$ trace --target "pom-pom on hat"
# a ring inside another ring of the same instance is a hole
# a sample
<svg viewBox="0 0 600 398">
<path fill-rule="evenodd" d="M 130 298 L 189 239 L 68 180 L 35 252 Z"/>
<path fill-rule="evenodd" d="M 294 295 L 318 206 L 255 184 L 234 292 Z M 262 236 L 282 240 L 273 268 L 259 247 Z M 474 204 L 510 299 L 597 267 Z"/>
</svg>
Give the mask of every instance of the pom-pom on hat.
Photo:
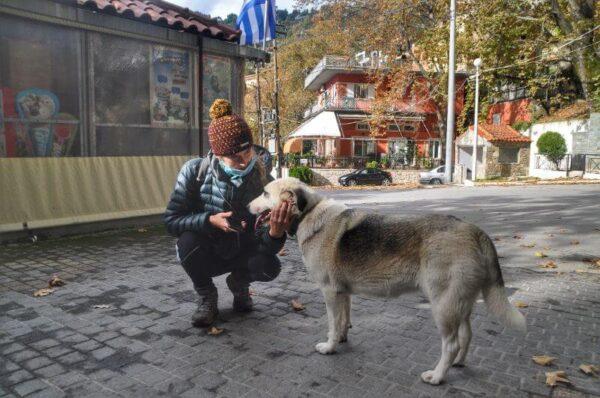
<svg viewBox="0 0 600 398">
<path fill-rule="evenodd" d="M 224 156 L 232 155 L 248 148 L 253 145 L 253 140 L 250 128 L 243 118 L 238 115 L 234 114 L 230 102 L 224 99 L 216 99 L 210 108 L 209 113 L 212 120 L 208 129 L 208 133 L 209 143 L 212 151 L 215 155 Z"/>
</svg>

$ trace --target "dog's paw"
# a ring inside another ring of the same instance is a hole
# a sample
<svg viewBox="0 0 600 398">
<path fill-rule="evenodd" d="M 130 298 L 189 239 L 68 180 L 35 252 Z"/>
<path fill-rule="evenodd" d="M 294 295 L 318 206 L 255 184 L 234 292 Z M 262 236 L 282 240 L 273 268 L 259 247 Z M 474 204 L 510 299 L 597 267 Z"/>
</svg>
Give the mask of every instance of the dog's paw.
<svg viewBox="0 0 600 398">
<path fill-rule="evenodd" d="M 315 347 L 318 352 L 322 354 L 330 354 L 334 353 L 335 349 L 334 345 L 327 342 L 322 342 L 324 343 L 317 343 Z"/>
<path fill-rule="evenodd" d="M 342 335 L 338 338 L 338 342 L 340 343 L 344 343 L 348 341 L 348 339 L 347 335 Z"/>
<path fill-rule="evenodd" d="M 421 374 L 421 379 L 425 382 L 432 385 L 438 385 L 443 381 L 441 377 L 435 374 L 436 373 L 432 370 L 428 370 L 430 371 L 426 371 Z"/>
</svg>

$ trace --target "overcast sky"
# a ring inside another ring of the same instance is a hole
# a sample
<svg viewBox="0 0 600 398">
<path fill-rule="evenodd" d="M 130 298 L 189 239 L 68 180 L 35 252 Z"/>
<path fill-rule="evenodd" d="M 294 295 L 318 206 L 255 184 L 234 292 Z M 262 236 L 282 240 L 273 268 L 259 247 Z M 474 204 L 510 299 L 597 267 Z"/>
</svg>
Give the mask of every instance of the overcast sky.
<svg viewBox="0 0 600 398">
<path fill-rule="evenodd" d="M 189 9 L 211 15 L 211 17 L 215 17 L 219 16 L 225 18 L 228 14 L 233 13 L 238 14 L 244 1 L 242 0 L 168 0 L 171 2 L 181 6 L 191 8 Z M 276 0 L 277 9 L 287 9 L 291 12 L 294 0 Z"/>
</svg>

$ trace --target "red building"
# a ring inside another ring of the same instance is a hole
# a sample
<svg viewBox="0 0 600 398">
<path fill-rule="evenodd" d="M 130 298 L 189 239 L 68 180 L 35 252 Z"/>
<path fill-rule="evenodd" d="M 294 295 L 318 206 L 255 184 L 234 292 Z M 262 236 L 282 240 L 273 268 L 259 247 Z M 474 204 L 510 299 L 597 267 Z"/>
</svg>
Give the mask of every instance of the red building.
<svg viewBox="0 0 600 398">
<path fill-rule="evenodd" d="M 395 155 L 400 162 L 414 162 L 414 153 L 421 157 L 436 159 L 443 159 L 440 135 L 437 125 L 436 104 L 430 97 L 431 93 L 425 88 L 424 79 L 418 71 L 414 71 L 414 79 L 404 92 L 402 98 L 386 110 L 384 121 L 375 129 L 372 125 L 372 112 L 375 101 L 387 88 L 374 84 L 372 74 L 375 70 L 372 60 L 354 60 L 346 57 L 325 56 L 309 74 L 305 80 L 305 88 L 318 93 L 317 102 L 305 112 L 305 122 L 290 134 L 284 148 L 285 153 L 313 154 L 317 156 L 331 159 L 332 166 L 336 166 L 335 159 L 379 159 L 383 155 Z M 464 82 L 467 74 L 458 73 L 456 77 L 456 114 L 460 114 L 464 103 Z"/>
</svg>

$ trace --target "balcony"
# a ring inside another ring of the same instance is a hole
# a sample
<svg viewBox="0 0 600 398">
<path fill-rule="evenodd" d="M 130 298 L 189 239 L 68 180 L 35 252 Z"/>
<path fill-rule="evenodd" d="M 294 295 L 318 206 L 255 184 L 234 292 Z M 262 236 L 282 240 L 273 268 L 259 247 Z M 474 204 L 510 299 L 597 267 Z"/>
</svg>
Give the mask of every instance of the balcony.
<svg viewBox="0 0 600 398">
<path fill-rule="evenodd" d="M 335 56 L 325 56 L 313 69 L 305 79 L 305 89 L 317 91 L 317 90 L 334 76 L 339 73 L 357 73 L 361 74 L 368 73 L 375 70 L 370 64 L 366 65 L 362 65 L 349 57 Z"/>
<path fill-rule="evenodd" d="M 334 99 L 328 99 L 324 101 L 320 104 L 316 103 L 306 110 L 304 114 L 304 118 L 306 119 L 324 110 L 350 110 L 367 112 L 370 110 L 373 99 L 343 98 L 336 98 Z"/>
</svg>

